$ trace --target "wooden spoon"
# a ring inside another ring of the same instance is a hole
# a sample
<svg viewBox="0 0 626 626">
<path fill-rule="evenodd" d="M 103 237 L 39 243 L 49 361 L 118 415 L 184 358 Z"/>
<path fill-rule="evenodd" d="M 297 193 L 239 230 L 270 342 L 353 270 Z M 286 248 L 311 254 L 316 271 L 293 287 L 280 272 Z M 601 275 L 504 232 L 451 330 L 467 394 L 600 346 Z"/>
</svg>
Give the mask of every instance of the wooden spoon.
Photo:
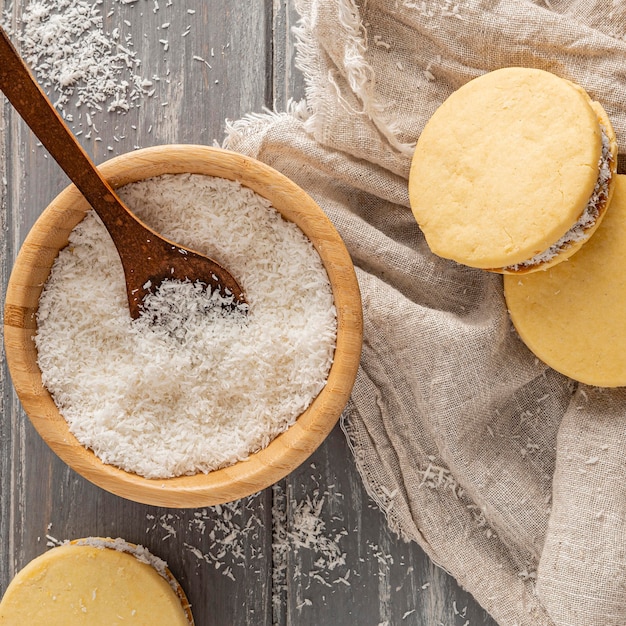
<svg viewBox="0 0 626 626">
<path fill-rule="evenodd" d="M 135 319 L 139 317 L 144 297 L 155 290 L 166 279 L 200 282 L 228 297 L 233 296 L 233 306 L 245 302 L 245 297 L 238 283 L 227 270 L 214 261 L 194 251 L 163 238 L 138 219 L 122 202 L 110 184 L 105 180 L 57 112 L 10 41 L 4 30 L 0 26 L 0 88 L 33 132 L 98 214 L 111 236 L 121 259 L 126 283 L 130 315 Z"/>
</svg>

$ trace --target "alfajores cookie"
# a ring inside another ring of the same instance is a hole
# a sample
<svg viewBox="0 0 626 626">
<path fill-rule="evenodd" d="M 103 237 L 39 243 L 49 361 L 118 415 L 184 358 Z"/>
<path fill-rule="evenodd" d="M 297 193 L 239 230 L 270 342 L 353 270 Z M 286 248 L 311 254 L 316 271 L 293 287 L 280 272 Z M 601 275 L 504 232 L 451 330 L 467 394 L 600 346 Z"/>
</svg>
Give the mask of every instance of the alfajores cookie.
<svg viewBox="0 0 626 626">
<path fill-rule="evenodd" d="M 45 552 L 27 564 L 12 580 L 0 602 L 0 625 L 5 626 L 61 626 L 131 624 L 157 626 L 193 626 L 194 621 L 186 595 L 164 562 L 150 553 L 146 548 L 118 539 L 89 537 L 65 543 Z"/>
<path fill-rule="evenodd" d="M 615 190 L 610 209 L 594 235 L 584 247 L 567 261 L 545 271 L 519 276 L 508 275 L 504 277 L 505 298 L 512 321 L 521 338 L 535 355 L 552 368 L 580 382 L 603 387 L 626 386 L 626 238 L 626 176 L 616 175 Z"/>
<path fill-rule="evenodd" d="M 466 265 L 503 273 L 524 273 L 547 268 L 571 256 L 588 240 L 601 221 L 611 198 L 616 169 L 617 146 L 612 126 L 601 105 L 593 101 L 581 87 L 543 70 L 524 68 L 504 68 L 483 75 L 467 83 L 451 95 L 434 114 L 425 127 L 417 143 L 410 170 L 409 191 L 412 210 L 433 253 Z"/>
</svg>

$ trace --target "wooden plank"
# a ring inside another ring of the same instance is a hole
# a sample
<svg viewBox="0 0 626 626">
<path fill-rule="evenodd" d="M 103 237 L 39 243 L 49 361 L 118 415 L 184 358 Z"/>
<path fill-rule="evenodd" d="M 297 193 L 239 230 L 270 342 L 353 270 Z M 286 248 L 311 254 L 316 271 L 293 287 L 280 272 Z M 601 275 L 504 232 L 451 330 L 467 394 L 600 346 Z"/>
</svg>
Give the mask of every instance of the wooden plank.
<svg viewBox="0 0 626 626">
<path fill-rule="evenodd" d="M 13 521 L 10 495 L 13 491 L 12 464 L 16 456 L 13 451 L 14 439 L 13 434 L 14 430 L 13 417 L 16 413 L 13 409 L 14 398 L 11 387 L 7 366 L 3 355 L 0 371 L 0 561 L 0 582 L 7 581 L 12 574 L 11 564 L 13 551 L 12 533 Z M 2 235 L 0 242 L 0 282 L 3 296 L 12 263 L 10 247 L 12 224 L 10 220 L 8 175 L 7 168 L 7 126 L 4 111 L 6 105 L 4 101 L 0 114 L 0 224 Z"/>
<path fill-rule="evenodd" d="M 366 618 L 368 624 L 409 624 L 417 626 L 450 625 L 495 626 L 495 622 L 480 608 L 468 593 L 460 589 L 453 579 L 429 560 L 417 544 L 404 542 L 390 530 L 382 514 L 366 493 L 353 461 L 344 433 L 337 427 L 308 463 L 291 474 L 286 481 L 285 492 L 287 510 L 285 523 L 290 534 L 298 538 L 300 547 L 289 552 L 285 578 L 290 584 L 282 624 L 360 624 Z"/>
<path fill-rule="evenodd" d="M 278 112 L 286 111 L 289 101 L 297 102 L 305 97 L 305 85 L 302 74 L 296 65 L 296 50 L 293 29 L 298 24 L 299 16 L 291 0 L 274 0 L 273 11 L 273 57 L 272 62 L 273 72 L 272 89 L 273 97 L 272 108 Z"/>
<path fill-rule="evenodd" d="M 275 566 L 286 568 L 274 579 L 280 581 L 274 590 L 274 625 L 319 624 L 410 624 L 416 626 L 463 625 L 467 622 L 473 626 L 495 626 L 494 622 L 469 594 L 460 589 L 455 580 L 433 564 L 416 543 L 406 543 L 391 532 L 382 513 L 367 495 L 343 433 L 338 425 L 312 458 L 275 487 L 275 540 L 291 536 L 291 544 L 303 544 L 281 556 L 280 549 L 274 551 Z M 305 82 L 296 65 L 295 39 L 292 29 L 299 19 L 292 3 L 275 0 L 275 61 L 274 101 L 276 110 L 285 110 L 290 99 L 297 100 L 305 97 Z"/>
<path fill-rule="evenodd" d="M 91 535 L 119 536 L 145 546 L 167 561 L 187 593 L 198 625 L 271 623 L 271 490 L 221 509 L 169 510 L 128 502 L 98 489 L 67 468 L 41 440 L 23 414 L 6 379 L 6 367 L 3 362 L 1 448 L 2 467 L 0 595 L 18 569 L 57 541 Z M 65 106 L 85 148 L 98 162 L 138 147 L 172 142 L 211 144 L 224 136 L 224 118 L 239 119 L 245 112 L 259 110 L 268 100 L 267 64 L 269 56 L 268 15 L 264 2 L 249 2 L 245 11 L 225 9 L 222 2 L 196 0 L 170 4 L 141 0 L 130 5 L 108 0 L 99 7 L 109 33 L 116 25 L 129 36 L 144 78 L 152 82 L 153 96 L 144 95 L 126 114 L 89 111 L 84 107 Z M 66 185 L 68 181 L 11 111 L 4 116 L 7 123 L 2 139 L 8 183 L 0 189 L 9 236 L 3 238 L 2 286 L 6 287 L 7 271 L 24 236 L 45 205 Z M 27 3 L 19 1 L 12 8 L 14 24 Z M 160 40 L 169 40 L 168 50 Z"/>
</svg>

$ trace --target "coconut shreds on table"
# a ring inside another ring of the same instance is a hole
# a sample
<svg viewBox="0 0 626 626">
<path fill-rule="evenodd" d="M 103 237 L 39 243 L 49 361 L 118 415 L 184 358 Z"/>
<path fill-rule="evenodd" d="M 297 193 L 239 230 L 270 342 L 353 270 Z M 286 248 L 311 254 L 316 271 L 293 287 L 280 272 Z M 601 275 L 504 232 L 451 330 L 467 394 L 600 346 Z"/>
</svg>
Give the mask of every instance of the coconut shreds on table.
<svg viewBox="0 0 626 626">
<path fill-rule="evenodd" d="M 44 87 L 53 92 L 54 105 L 63 112 L 66 105 L 73 96 L 76 106 L 85 105 L 97 110 L 105 108 L 109 111 L 124 112 L 133 107 L 138 99 L 149 91 L 151 83 L 140 76 L 140 62 L 132 48 L 132 42 L 122 39 L 118 28 L 110 33 L 105 32 L 103 21 L 98 2 L 88 2 L 84 0 L 33 0 L 24 7 L 20 17 L 21 29 L 14 35 L 20 45 L 21 53 Z"/>
<path fill-rule="evenodd" d="M 249 311 L 224 309 L 219 296 L 190 283 L 169 283 L 146 301 L 146 312 L 133 322 L 129 316 L 122 268 L 114 246 L 97 216 L 91 211 L 71 234 L 68 246 L 59 253 L 40 299 L 35 340 L 43 380 L 76 438 L 104 462 L 151 479 L 212 471 L 248 457 L 290 426 L 323 388 L 332 362 L 336 338 L 336 315 L 330 283 L 318 253 L 299 228 L 286 220 L 265 199 L 236 182 L 200 175 L 166 175 L 122 187 L 120 195 L 139 217 L 163 236 L 213 257 L 236 277 L 248 298 Z"/>
</svg>

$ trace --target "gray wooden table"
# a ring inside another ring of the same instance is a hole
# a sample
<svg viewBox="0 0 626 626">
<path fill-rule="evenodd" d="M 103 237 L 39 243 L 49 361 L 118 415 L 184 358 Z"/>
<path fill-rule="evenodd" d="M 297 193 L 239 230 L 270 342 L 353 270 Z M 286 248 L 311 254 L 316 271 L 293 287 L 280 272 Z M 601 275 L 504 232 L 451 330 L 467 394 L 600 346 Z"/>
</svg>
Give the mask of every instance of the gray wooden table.
<svg viewBox="0 0 626 626">
<path fill-rule="evenodd" d="M 243 500 L 220 507 L 190 510 L 169 510 L 128 502 L 91 485 L 63 464 L 38 437 L 18 404 L 3 360 L 0 376 L 0 595 L 21 566 L 62 540 L 94 535 L 120 537 L 144 545 L 166 561 L 188 594 L 198 626 L 258 624 L 400 625 L 493 626 L 494 622 L 453 579 L 432 564 L 418 546 L 400 541 L 388 528 L 383 516 L 366 495 L 339 426 L 311 458 L 278 485 Z M 288 98 L 302 98 L 305 89 L 294 63 L 295 54 L 291 29 L 297 17 L 293 7 L 281 0 L 245 0 L 239 4 L 214 0 L 106 0 L 93 6 L 103 20 L 102 34 L 116 43 L 123 58 L 132 52 L 141 64 L 120 71 L 119 81 L 138 75 L 142 79 L 125 88 L 127 111 L 106 101 L 98 107 L 78 104 L 76 92 L 61 106 L 72 127 L 96 162 L 141 147 L 169 143 L 212 143 L 223 139 L 225 119 L 235 120 L 266 107 L 284 111 Z M 1 283 L 4 291 L 17 249 L 40 212 L 68 181 L 2 98 L 0 113 L 0 169 Z M 13 29 L 14 38 L 24 31 L 23 15 L 32 16 L 29 0 L 0 1 L 4 24 Z M 94 4 L 73 0 L 62 11 Z"/>
</svg>

